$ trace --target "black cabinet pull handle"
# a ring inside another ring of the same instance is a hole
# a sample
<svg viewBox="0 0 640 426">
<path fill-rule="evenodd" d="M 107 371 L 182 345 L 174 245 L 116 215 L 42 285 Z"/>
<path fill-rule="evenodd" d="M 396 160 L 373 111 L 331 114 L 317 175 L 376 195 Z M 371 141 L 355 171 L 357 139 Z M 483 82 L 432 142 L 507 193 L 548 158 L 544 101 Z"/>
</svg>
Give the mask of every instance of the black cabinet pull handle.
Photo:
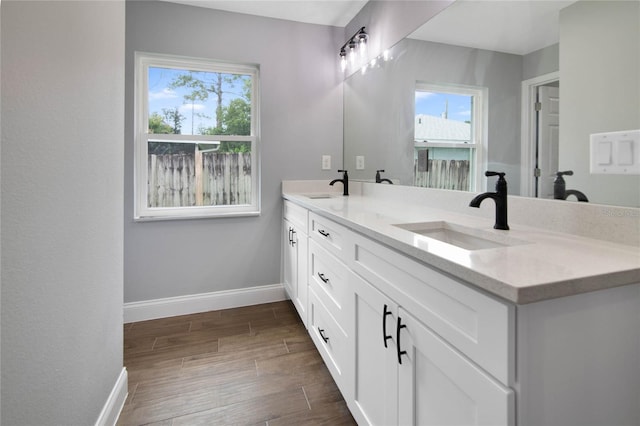
<svg viewBox="0 0 640 426">
<path fill-rule="evenodd" d="M 292 229 L 292 237 L 291 242 L 292 246 L 296 246 L 294 245 L 298 242 L 294 239 L 296 232 L 296 231 Z"/>
<path fill-rule="evenodd" d="M 382 322 L 383 340 L 385 348 L 389 347 L 387 346 L 387 340 L 392 339 L 392 336 L 387 336 L 386 333 L 386 318 L 388 315 L 392 315 L 392 312 L 387 310 L 388 308 L 387 304 L 385 304 L 383 310 L 383 320 Z"/>
<path fill-rule="evenodd" d="M 317 274 L 319 278 L 324 282 L 322 283 L 326 283 L 329 282 L 329 279 L 325 277 L 325 275 L 321 273 L 319 273 Z"/>
<path fill-rule="evenodd" d="M 402 358 L 401 360 L 402 355 L 406 355 L 407 353 L 406 351 L 402 351 L 401 348 L 400 337 L 401 333 L 401 329 L 406 328 L 406 324 L 401 324 L 401 319 L 402 318 L 398 317 L 397 324 L 396 336 L 397 348 L 397 352 L 398 360 L 399 364 L 402 364 Z"/>
<path fill-rule="evenodd" d="M 324 331 L 325 333 L 325 330 L 318 327 L 318 331 L 321 337 L 326 344 L 329 340 L 329 337 L 325 336 Z"/>
<path fill-rule="evenodd" d="M 289 238 L 288 236 L 289 240 L 290 245 L 292 242 L 292 234 L 293 230 L 290 226 L 289 228 Z"/>
<path fill-rule="evenodd" d="M 328 237 L 330 235 L 327 231 L 320 229 L 319 228 L 318 233 L 325 237 Z"/>
</svg>

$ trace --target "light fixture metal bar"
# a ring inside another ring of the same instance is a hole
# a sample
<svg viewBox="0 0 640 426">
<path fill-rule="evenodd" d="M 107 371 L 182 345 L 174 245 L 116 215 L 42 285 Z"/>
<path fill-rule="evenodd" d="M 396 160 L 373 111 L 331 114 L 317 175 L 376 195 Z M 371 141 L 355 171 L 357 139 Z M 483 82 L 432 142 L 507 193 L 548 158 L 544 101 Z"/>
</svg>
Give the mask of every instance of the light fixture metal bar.
<svg viewBox="0 0 640 426">
<path fill-rule="evenodd" d="M 367 34 L 365 30 L 365 27 L 363 26 L 346 41 L 342 46 L 340 50 L 342 51 L 343 50 L 352 42 L 354 42 L 355 37 L 361 34 Z"/>
</svg>

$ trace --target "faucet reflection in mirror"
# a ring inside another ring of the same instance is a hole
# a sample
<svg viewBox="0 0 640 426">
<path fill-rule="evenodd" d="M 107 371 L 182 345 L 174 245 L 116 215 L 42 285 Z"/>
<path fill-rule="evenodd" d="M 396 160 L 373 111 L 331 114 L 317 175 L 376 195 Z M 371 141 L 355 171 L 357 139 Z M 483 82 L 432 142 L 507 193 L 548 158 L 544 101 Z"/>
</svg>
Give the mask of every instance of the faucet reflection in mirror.
<svg viewBox="0 0 640 426">
<path fill-rule="evenodd" d="M 579 202 L 587 202 L 589 201 L 585 194 L 577 190 L 566 190 L 566 183 L 562 175 L 572 176 L 574 172 L 570 170 L 568 171 L 559 171 L 556 173 L 556 177 L 553 183 L 553 189 L 554 199 L 566 200 L 568 196 L 573 195 L 576 197 Z"/>
</svg>

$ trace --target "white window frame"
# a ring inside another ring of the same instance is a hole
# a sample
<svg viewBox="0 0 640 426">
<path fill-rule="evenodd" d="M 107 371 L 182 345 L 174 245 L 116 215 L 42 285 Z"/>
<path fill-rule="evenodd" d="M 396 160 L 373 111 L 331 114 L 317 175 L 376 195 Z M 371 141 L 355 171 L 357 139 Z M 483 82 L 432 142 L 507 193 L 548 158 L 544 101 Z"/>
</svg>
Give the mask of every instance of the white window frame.
<svg viewBox="0 0 640 426">
<path fill-rule="evenodd" d="M 134 191 L 135 195 L 134 210 L 134 221 L 207 218 L 238 216 L 256 216 L 260 214 L 260 174 L 259 131 L 260 127 L 259 96 L 259 67 L 255 65 L 236 64 L 195 58 L 139 52 L 135 52 L 135 108 Z M 252 79 L 251 108 L 251 129 L 249 136 L 152 134 L 148 133 L 149 110 L 148 105 L 148 77 L 149 67 L 155 67 L 236 74 L 251 75 Z M 148 207 L 148 145 L 149 141 L 161 141 L 185 143 L 219 143 L 225 141 L 251 141 L 251 203 L 239 205 L 193 206 L 177 207 Z"/>
<path fill-rule="evenodd" d="M 455 84 L 441 84 L 420 82 L 416 82 L 415 92 L 422 91 L 431 92 L 446 93 L 471 96 L 474 98 L 474 105 L 471 120 L 473 126 L 471 142 L 466 144 L 454 143 L 434 143 L 414 140 L 415 147 L 452 148 L 470 148 L 473 160 L 471 164 L 471 169 L 470 173 L 472 180 L 469 190 L 471 192 L 477 192 L 486 190 L 486 179 L 484 179 L 484 172 L 487 168 L 488 115 L 488 88 L 484 87 L 470 86 Z"/>
</svg>

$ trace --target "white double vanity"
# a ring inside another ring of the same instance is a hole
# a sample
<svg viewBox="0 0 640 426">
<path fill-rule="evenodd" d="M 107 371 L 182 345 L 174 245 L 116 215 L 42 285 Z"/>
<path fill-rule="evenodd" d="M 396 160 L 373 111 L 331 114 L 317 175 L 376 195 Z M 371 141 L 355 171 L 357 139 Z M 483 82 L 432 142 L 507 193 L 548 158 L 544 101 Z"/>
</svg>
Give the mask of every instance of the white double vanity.
<svg viewBox="0 0 640 426">
<path fill-rule="evenodd" d="M 284 181 L 283 258 L 285 287 L 359 425 L 508 425 L 529 426 L 640 425 L 640 248 L 638 244 L 638 210 L 509 197 L 509 231 L 494 230 L 494 204 L 486 201 L 480 210 L 467 207 L 474 194 L 368 183 L 350 182 L 351 196 L 342 196 L 340 184 L 333 188 L 323 181 Z"/>
</svg>

